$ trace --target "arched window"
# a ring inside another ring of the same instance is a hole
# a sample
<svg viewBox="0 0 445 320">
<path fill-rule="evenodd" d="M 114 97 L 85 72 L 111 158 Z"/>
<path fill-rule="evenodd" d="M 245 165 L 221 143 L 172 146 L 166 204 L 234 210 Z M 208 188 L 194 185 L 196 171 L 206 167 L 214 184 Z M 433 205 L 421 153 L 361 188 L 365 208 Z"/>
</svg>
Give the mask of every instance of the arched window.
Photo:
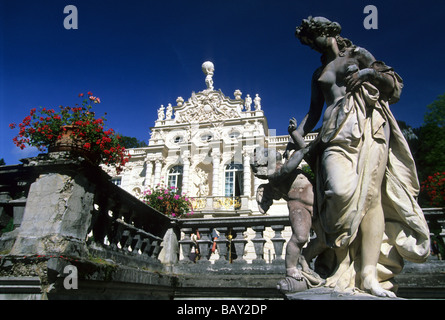
<svg viewBox="0 0 445 320">
<path fill-rule="evenodd" d="M 235 162 L 231 162 L 230 164 L 226 165 L 225 170 L 225 196 L 228 197 L 241 196 L 243 193 L 243 165 Z"/>
<path fill-rule="evenodd" d="M 176 165 L 171 168 L 168 173 L 168 179 L 167 184 L 169 188 L 171 187 L 175 187 L 176 191 L 179 195 L 181 192 L 182 186 L 183 166 L 179 165 Z"/>
</svg>

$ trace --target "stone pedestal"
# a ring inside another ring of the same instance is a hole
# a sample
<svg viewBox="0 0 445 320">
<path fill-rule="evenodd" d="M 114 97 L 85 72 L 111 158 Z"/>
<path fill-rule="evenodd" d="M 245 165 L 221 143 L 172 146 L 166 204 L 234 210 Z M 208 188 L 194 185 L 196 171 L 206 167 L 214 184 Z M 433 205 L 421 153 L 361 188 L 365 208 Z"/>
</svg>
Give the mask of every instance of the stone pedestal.
<svg viewBox="0 0 445 320">
<path fill-rule="evenodd" d="M 31 185 L 22 221 L 15 244 L 11 250 L 10 255 L 64 255 L 74 257 L 82 257 L 87 256 L 87 250 L 85 244 L 87 229 L 90 225 L 94 196 L 94 187 L 82 173 L 72 174 L 62 173 L 53 173 L 43 174 Z"/>
</svg>

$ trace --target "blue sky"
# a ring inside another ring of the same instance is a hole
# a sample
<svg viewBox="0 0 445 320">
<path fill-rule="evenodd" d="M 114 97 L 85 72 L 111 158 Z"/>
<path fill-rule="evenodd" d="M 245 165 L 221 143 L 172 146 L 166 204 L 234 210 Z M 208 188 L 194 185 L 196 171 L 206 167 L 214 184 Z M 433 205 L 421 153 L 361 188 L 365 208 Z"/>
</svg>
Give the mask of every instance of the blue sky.
<svg viewBox="0 0 445 320">
<path fill-rule="evenodd" d="M 198 92 L 205 89 L 204 75 L 201 70 L 201 64 L 208 59 L 215 64 L 214 87 L 231 97 L 236 89 L 251 95 L 259 94 L 271 129 L 276 129 L 278 134 L 287 134 L 288 118 L 294 117 L 299 121 L 305 116 L 309 105 L 311 74 L 320 65 L 319 54 L 300 44 L 294 36 L 295 27 L 309 15 L 324 16 L 341 24 L 343 36 L 368 50 L 378 59 L 393 67 L 403 78 L 405 85 L 400 102 L 392 106 L 393 115 L 414 127 L 421 126 L 427 105 L 445 92 L 445 47 L 444 34 L 445 2 L 441 0 L 407 1 L 389 0 L 385 1 L 215 0 L 118 0 L 0 0 L 0 158 L 4 158 L 7 164 L 17 164 L 21 158 L 37 154 L 31 149 L 19 150 L 11 141 L 16 132 L 8 128 L 10 122 L 20 123 L 33 107 L 53 107 L 76 104 L 78 93 L 91 91 L 103 101 L 95 109 L 98 114 L 107 113 L 108 126 L 123 134 L 147 141 L 150 129 L 156 119 L 156 110 L 162 104 L 174 103 L 179 95 L 188 100 L 192 91 Z M 378 9 L 378 30 L 368 30 L 363 27 L 364 9 L 370 3 Z M 62 24 L 66 16 L 63 12 L 65 5 L 75 5 L 78 10 L 78 30 L 66 30 Z"/>
</svg>

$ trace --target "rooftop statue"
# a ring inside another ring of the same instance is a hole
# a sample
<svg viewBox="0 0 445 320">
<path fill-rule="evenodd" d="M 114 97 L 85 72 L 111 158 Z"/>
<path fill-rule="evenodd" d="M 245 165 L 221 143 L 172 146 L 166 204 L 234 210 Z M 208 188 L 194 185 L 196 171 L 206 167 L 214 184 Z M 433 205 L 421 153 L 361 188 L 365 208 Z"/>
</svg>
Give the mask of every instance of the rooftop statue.
<svg viewBox="0 0 445 320">
<path fill-rule="evenodd" d="M 367 50 L 354 45 L 351 41 L 340 36 L 341 26 L 322 17 L 308 17 L 296 30 L 296 35 L 300 42 L 321 54 L 321 65 L 313 73 L 310 109 L 296 129 L 296 140 L 312 131 L 322 117 L 322 126 L 318 138 L 305 148 L 305 156 L 315 175 L 313 217 L 321 227 L 316 236 L 328 249 L 317 257 L 316 262 L 332 267 L 324 285 L 340 292 L 355 292 L 359 289 L 376 296 L 395 297 L 396 286 L 392 282 L 393 277 L 402 270 L 404 259 L 415 262 L 424 262 L 429 255 L 430 243 L 428 227 L 422 211 L 416 201 L 419 185 L 414 162 L 408 146 L 388 106 L 399 100 L 403 84 L 402 79 L 392 68 L 377 60 Z M 268 178 L 276 179 L 287 174 L 286 170 L 279 170 Z M 290 142 L 288 150 L 292 149 L 296 144 Z M 327 251 L 336 253 L 326 255 Z"/>
<path fill-rule="evenodd" d="M 211 61 L 207 61 L 202 64 L 202 69 L 205 75 L 206 75 L 205 82 L 208 90 L 212 90 L 214 89 L 213 84 L 213 75 L 215 70 L 214 65 Z"/>
</svg>

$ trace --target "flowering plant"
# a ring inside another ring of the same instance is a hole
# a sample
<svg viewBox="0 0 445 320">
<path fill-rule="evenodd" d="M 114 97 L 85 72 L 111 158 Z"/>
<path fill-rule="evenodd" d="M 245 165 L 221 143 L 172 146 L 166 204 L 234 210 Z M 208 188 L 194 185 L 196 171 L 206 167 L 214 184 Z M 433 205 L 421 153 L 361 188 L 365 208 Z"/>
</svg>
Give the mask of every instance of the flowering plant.
<svg viewBox="0 0 445 320">
<path fill-rule="evenodd" d="M 177 194 L 177 187 L 172 187 L 166 188 L 158 184 L 153 190 L 149 189 L 143 192 L 142 197 L 142 201 L 159 211 L 167 215 L 171 215 L 173 217 L 181 217 L 185 215 L 188 216 L 194 213 L 193 211 L 191 199 L 185 195 L 181 195 Z"/>
<path fill-rule="evenodd" d="M 433 176 L 429 176 L 426 180 L 421 183 L 421 191 L 427 194 L 430 202 L 429 203 L 430 206 L 443 207 L 445 206 L 445 172 L 436 172 Z"/>
<path fill-rule="evenodd" d="M 43 152 L 54 147 L 62 138 L 68 134 L 73 143 L 79 148 L 97 155 L 100 162 L 109 165 L 114 165 L 119 173 L 125 164 L 130 159 L 125 154 L 125 148 L 120 145 L 120 141 L 121 137 L 115 133 L 113 129 L 105 129 L 104 124 L 106 120 L 104 116 L 96 119 L 91 104 L 100 104 L 100 98 L 96 97 L 89 91 L 84 99 L 84 93 L 78 95 L 83 100 L 80 106 L 76 103 L 75 107 L 66 107 L 60 106 L 60 111 L 57 112 L 53 109 L 41 108 L 38 110 L 34 107 L 28 116 L 18 125 L 19 129 L 19 134 L 12 139 L 18 148 L 23 149 L 27 146 L 25 145 L 37 147 L 39 151 Z M 11 122 L 10 128 L 15 130 L 16 124 Z"/>
</svg>

